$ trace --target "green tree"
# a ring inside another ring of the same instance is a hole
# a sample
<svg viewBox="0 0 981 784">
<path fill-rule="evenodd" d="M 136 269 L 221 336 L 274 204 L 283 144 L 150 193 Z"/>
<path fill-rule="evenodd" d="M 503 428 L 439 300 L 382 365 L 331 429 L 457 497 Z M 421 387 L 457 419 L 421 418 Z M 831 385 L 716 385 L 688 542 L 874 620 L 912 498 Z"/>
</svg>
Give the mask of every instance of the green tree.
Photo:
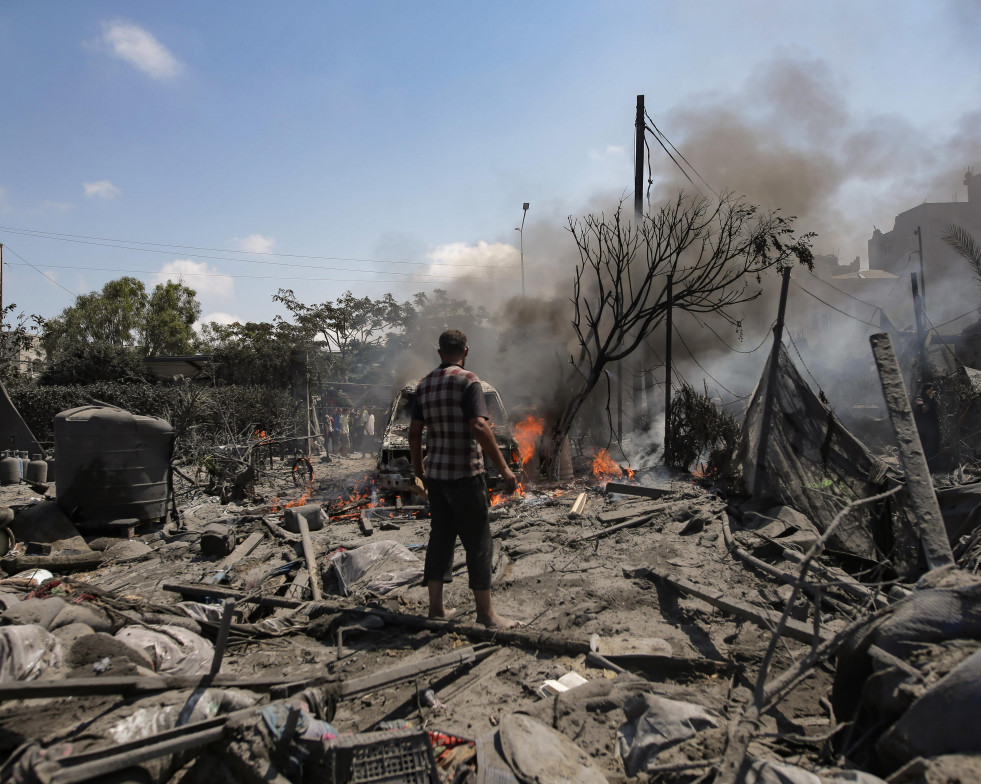
<svg viewBox="0 0 981 784">
<path fill-rule="evenodd" d="M 966 259 L 981 282 L 981 244 L 964 228 L 955 224 L 948 224 L 945 228 L 942 238 L 944 242 L 954 249 L 956 253 Z"/>
<path fill-rule="evenodd" d="M 272 299 L 281 303 L 292 313 L 298 327 L 308 337 L 320 340 L 328 353 L 330 376 L 337 380 L 350 380 L 356 369 L 371 366 L 373 356 L 378 355 L 392 332 L 403 328 L 409 315 L 414 312 L 410 303 L 398 303 L 389 293 L 378 301 L 368 297 L 358 298 L 349 292 L 332 302 L 309 305 L 299 302 L 292 290 L 282 289 Z"/>
<path fill-rule="evenodd" d="M 79 295 L 73 305 L 68 307 L 59 316 L 47 321 L 43 342 L 50 358 L 54 359 L 78 345 L 103 343 L 114 346 L 134 345 L 145 322 L 145 317 L 148 301 L 146 290 L 142 282 L 132 277 L 124 277 L 105 284 L 101 291 Z"/>
<path fill-rule="evenodd" d="M 47 383 L 83 383 L 120 378 L 145 378 L 141 361 L 145 356 L 172 353 L 187 353 L 192 349 L 193 325 L 201 310 L 194 291 L 183 284 L 170 282 L 158 284 L 149 296 L 142 281 L 131 276 L 107 282 L 100 291 L 81 295 L 58 316 L 46 322 L 42 342 L 50 362 L 43 378 Z"/>
<path fill-rule="evenodd" d="M 414 295 L 411 309 L 406 313 L 404 333 L 393 337 L 393 341 L 397 341 L 403 348 L 433 347 L 435 336 L 447 329 L 460 329 L 469 335 L 477 333 L 487 325 L 491 316 L 484 306 L 475 307 L 465 300 L 452 299 L 446 290 L 437 289 L 430 293 L 420 292 Z"/>
<path fill-rule="evenodd" d="M 143 331 L 143 344 L 147 356 L 189 354 L 192 350 L 195 337 L 194 324 L 201 315 L 201 308 L 194 290 L 179 282 L 169 281 L 156 286 L 148 300 Z"/>
<path fill-rule="evenodd" d="M 200 347 L 213 355 L 218 379 L 227 384 L 264 385 L 279 388 L 293 387 L 300 383 L 309 363 L 312 373 L 324 370 L 318 364 L 322 351 L 300 330 L 285 321 L 223 324 L 211 323 L 203 326 L 200 337 Z"/>
</svg>

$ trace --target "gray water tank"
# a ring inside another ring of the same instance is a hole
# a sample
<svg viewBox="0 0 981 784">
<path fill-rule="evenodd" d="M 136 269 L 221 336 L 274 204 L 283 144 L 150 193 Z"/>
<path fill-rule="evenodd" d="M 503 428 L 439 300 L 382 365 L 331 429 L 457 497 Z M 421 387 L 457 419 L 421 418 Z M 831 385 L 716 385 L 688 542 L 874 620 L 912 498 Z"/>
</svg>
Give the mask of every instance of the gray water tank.
<svg viewBox="0 0 981 784">
<path fill-rule="evenodd" d="M 135 415 L 120 408 L 92 405 L 63 411 L 54 420 L 55 453 L 58 459 L 57 502 L 67 515 L 77 512 L 81 520 L 91 522 L 134 518 L 141 521 L 161 519 L 166 516 L 170 497 L 170 465 L 174 442 L 172 425 L 162 419 Z"/>
</svg>

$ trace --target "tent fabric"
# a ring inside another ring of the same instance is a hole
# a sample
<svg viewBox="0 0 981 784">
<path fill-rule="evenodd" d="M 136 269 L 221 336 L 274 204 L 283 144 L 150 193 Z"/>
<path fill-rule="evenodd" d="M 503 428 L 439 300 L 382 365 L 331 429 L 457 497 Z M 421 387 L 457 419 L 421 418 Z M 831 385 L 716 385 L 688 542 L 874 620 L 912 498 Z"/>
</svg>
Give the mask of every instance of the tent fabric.
<svg viewBox="0 0 981 784">
<path fill-rule="evenodd" d="M 753 491 L 760 473 L 760 494 L 773 497 L 803 513 L 823 532 L 847 503 L 879 493 L 897 481 L 882 462 L 875 459 L 862 442 L 843 426 L 833 413 L 813 392 L 797 370 L 783 345 L 779 345 L 771 354 L 750 404 L 743 427 L 740 454 L 746 488 Z M 892 541 L 877 544 L 872 521 L 874 510 L 866 506 L 851 511 L 829 540 L 830 547 L 866 558 L 876 558 L 883 546 L 891 547 Z M 771 426 L 762 464 L 756 463 L 770 368 L 773 361 L 778 363 L 772 406 Z M 897 502 L 892 508 L 901 518 L 905 515 Z M 908 526 L 894 526 L 893 530 L 908 531 Z"/>
<path fill-rule="evenodd" d="M 34 454 L 39 454 L 46 458 L 48 454 L 34 436 L 12 401 L 4 385 L 0 381 L 0 426 L 0 444 L 5 449 L 27 450 L 32 458 Z"/>
</svg>

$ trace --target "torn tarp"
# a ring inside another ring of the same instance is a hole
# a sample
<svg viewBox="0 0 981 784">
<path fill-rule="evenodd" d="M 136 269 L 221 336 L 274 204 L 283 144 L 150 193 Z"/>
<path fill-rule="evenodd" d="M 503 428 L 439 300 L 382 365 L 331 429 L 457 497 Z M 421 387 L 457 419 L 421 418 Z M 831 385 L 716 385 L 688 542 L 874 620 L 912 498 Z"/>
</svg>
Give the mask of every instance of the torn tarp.
<svg viewBox="0 0 981 784">
<path fill-rule="evenodd" d="M 843 426 L 834 414 L 812 391 L 795 367 L 784 347 L 780 345 L 767 362 L 746 416 L 740 449 L 744 481 L 748 489 L 758 488 L 757 495 L 771 496 L 801 512 L 823 532 L 847 503 L 877 494 L 898 481 L 881 461 L 876 460 L 862 442 Z M 891 554 L 897 541 L 912 552 L 904 510 L 894 498 L 888 507 L 864 506 L 850 512 L 830 539 L 830 546 L 861 557 L 875 559 Z M 765 400 L 772 399 L 770 428 L 761 463 L 759 447 Z M 766 394 L 771 364 L 776 359 L 778 365 L 772 397 Z M 896 516 L 890 524 L 889 512 Z"/>
</svg>

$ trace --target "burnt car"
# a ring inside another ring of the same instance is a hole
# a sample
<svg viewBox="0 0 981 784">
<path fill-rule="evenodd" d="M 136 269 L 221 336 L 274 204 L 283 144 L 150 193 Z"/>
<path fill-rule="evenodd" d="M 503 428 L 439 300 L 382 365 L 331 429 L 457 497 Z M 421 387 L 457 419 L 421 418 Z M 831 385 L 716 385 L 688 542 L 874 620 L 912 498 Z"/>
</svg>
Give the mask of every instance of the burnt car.
<svg viewBox="0 0 981 784">
<path fill-rule="evenodd" d="M 413 477 L 410 457 L 408 437 L 411 415 L 417 384 L 413 382 L 403 386 L 395 396 L 383 434 L 377 463 L 378 485 L 383 492 L 409 492 Z M 499 446 L 512 471 L 520 477 L 521 459 L 518 445 L 507 418 L 507 414 L 498 391 L 488 383 L 481 382 L 492 428 Z M 489 459 L 484 459 L 490 488 L 498 488 L 501 483 L 500 473 Z M 423 450 L 425 454 L 426 430 L 423 434 Z"/>
</svg>

